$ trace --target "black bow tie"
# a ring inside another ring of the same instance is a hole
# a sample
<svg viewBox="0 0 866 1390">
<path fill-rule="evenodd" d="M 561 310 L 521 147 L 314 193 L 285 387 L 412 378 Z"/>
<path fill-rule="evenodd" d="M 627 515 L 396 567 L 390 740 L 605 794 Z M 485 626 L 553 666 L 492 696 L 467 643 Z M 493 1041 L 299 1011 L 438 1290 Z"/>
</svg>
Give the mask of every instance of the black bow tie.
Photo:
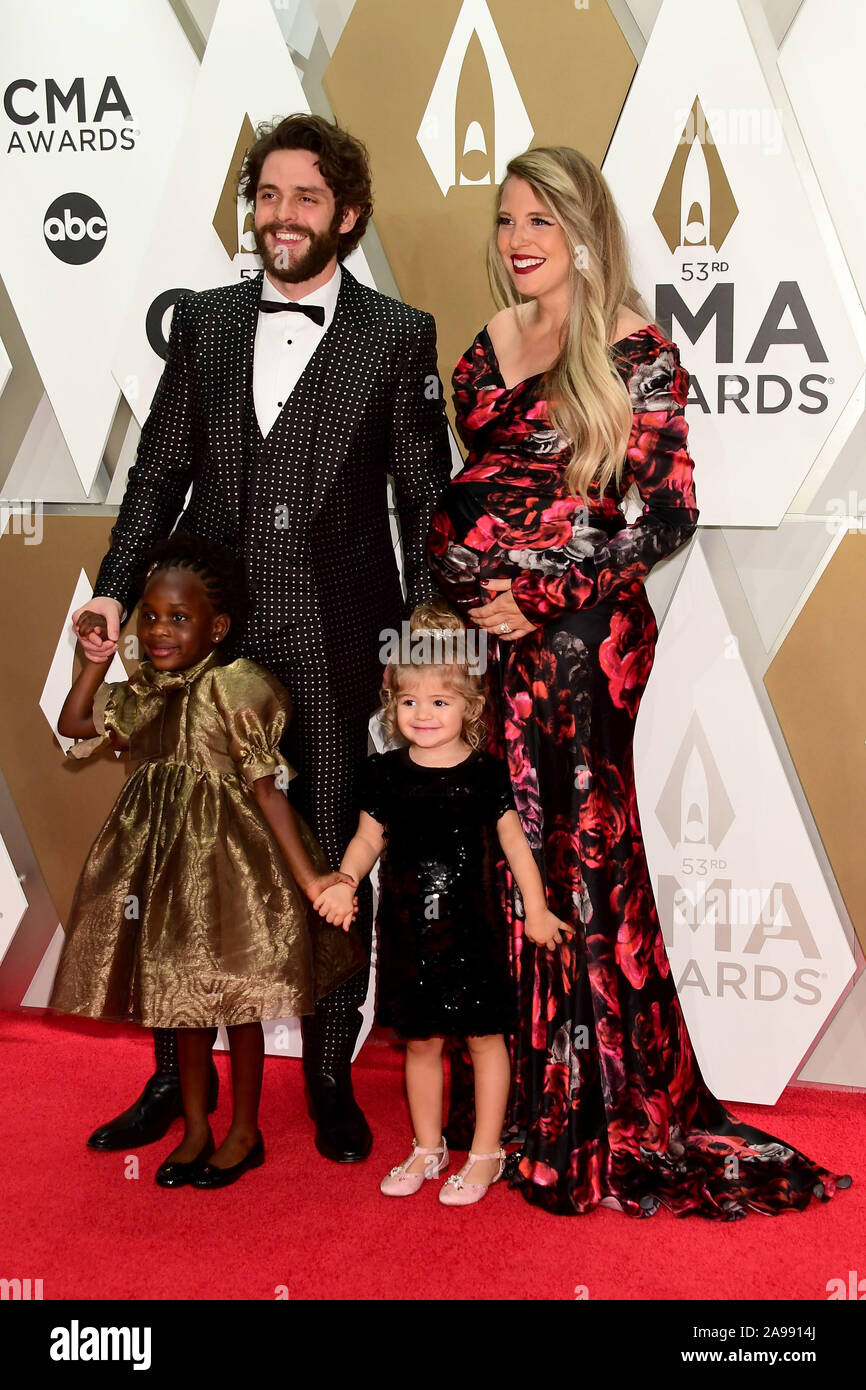
<svg viewBox="0 0 866 1390">
<path fill-rule="evenodd" d="M 321 306 L 303 304 L 287 300 L 281 303 L 261 299 L 259 305 L 260 312 L 272 313 L 283 311 L 290 311 L 299 312 L 307 316 L 320 327 L 324 326 L 325 316 L 325 309 Z"/>
</svg>

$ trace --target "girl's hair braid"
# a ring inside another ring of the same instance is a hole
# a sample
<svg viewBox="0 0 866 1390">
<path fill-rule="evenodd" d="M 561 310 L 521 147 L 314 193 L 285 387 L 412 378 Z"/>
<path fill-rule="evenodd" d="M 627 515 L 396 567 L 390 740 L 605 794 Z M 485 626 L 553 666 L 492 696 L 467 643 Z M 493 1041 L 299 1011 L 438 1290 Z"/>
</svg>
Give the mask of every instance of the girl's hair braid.
<svg viewBox="0 0 866 1390">
<path fill-rule="evenodd" d="M 146 559 L 139 577 L 139 592 L 143 592 L 147 584 L 156 573 L 175 568 L 192 571 L 200 579 L 215 610 L 229 615 L 235 638 L 244 625 L 248 614 L 249 602 L 245 571 L 242 563 L 230 547 L 190 533 L 176 532 L 153 546 Z"/>
</svg>

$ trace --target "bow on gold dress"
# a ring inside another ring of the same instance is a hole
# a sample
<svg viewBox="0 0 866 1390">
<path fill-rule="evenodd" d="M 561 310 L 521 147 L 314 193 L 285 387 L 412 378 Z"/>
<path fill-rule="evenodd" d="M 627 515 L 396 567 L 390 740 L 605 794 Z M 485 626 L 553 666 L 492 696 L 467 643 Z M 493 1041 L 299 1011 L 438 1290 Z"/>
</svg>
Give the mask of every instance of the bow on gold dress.
<svg viewBox="0 0 866 1390">
<path fill-rule="evenodd" d="M 221 665 L 215 651 L 187 671 L 159 673 L 146 659 L 128 681 L 101 686 L 93 711 L 98 737 L 72 747 L 73 756 L 86 756 L 113 731 L 129 743 L 129 758 L 137 762 L 89 853 L 75 896 L 49 1006 L 64 1012 L 161 1028 L 227 1026 L 312 1013 L 316 1001 L 364 964 L 364 951 L 354 930 L 347 934 L 315 915 L 293 877 L 281 849 L 254 796 L 253 782 L 283 768 L 287 779 L 295 775 L 278 750 L 291 711 L 288 693 L 274 677 L 248 659 Z M 302 839 L 313 863 L 324 874 L 330 867 L 307 825 L 298 817 Z"/>
<path fill-rule="evenodd" d="M 586 499 L 571 495 L 563 479 L 569 451 L 550 423 L 541 375 L 506 388 L 488 333 L 482 330 L 454 372 L 456 422 L 469 451 L 465 468 L 452 479 L 432 524 L 429 561 L 441 590 L 465 611 L 486 601 L 483 578 L 511 576 L 514 601 L 536 628 L 519 641 L 496 643 L 488 671 L 491 701 L 522 824 L 545 881 L 550 909 L 575 930 L 554 953 L 537 948 L 524 936 L 521 903 L 510 874 L 504 871 L 505 908 L 510 924 L 519 1027 L 513 1042 L 512 1126 L 523 1139 L 517 1181 L 527 1201 L 563 1215 L 581 1214 L 604 1202 L 636 1217 L 651 1216 L 662 1204 L 678 1214 L 736 1221 L 752 1210 L 771 1215 L 828 1199 L 851 1178 L 832 1174 L 781 1140 L 735 1119 L 707 1088 L 693 1050 L 666 955 L 642 838 L 634 778 L 633 735 L 639 705 L 653 663 L 657 625 L 643 585 L 651 566 L 686 542 L 698 521 L 684 413 L 690 383 L 675 346 L 650 325 L 613 344 L 612 358 L 633 403 L 633 420 L 619 496 L 590 489 Z M 453 1070 L 450 1140 L 467 1142 L 464 1067 Z M 628 527 L 619 502 L 635 482 L 644 512 Z"/>
</svg>

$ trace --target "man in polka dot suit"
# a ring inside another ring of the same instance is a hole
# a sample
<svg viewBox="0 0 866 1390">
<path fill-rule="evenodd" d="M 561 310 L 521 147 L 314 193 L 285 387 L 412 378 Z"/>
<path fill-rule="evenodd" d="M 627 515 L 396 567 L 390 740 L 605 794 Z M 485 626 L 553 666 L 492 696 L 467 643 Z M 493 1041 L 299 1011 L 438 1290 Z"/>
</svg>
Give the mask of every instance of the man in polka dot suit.
<svg viewBox="0 0 866 1390">
<path fill-rule="evenodd" d="M 104 613 L 108 632 L 80 639 L 88 655 L 104 659 L 116 646 L 121 624 L 137 603 L 136 574 L 151 545 L 176 527 L 234 546 L 246 564 L 252 599 L 251 622 L 229 656 L 246 655 L 276 673 L 292 695 L 295 710 L 285 754 L 300 773 L 290 792 L 336 868 L 357 822 L 352 783 L 367 749 L 367 720 L 379 701 L 381 637 L 433 591 L 424 556 L 431 511 L 450 477 L 451 459 L 431 316 L 362 286 L 341 262 L 361 239 L 372 211 L 365 147 L 330 122 L 301 113 L 261 130 L 244 163 L 240 188 L 254 208 L 256 244 L 265 270 L 233 285 L 179 297 L 174 311 L 167 358 L 89 609 Z M 304 1071 L 319 1151 L 337 1162 L 359 1161 L 369 1154 L 372 1136 L 351 1089 L 350 1061 L 359 1032 L 368 972 L 362 971 L 319 1003 L 315 1017 L 303 1019 Z M 181 1111 L 175 1035 L 160 1029 L 155 1033 L 156 1071 L 134 1105 L 90 1136 L 90 1147 L 115 1151 L 156 1141 Z M 393 478 L 407 595 L 403 600 L 389 523 L 387 477 Z M 372 896 L 367 882 L 359 890 L 358 926 L 369 948 L 372 925 Z M 216 1105 L 217 1070 L 212 1070 L 212 1102 Z"/>
</svg>

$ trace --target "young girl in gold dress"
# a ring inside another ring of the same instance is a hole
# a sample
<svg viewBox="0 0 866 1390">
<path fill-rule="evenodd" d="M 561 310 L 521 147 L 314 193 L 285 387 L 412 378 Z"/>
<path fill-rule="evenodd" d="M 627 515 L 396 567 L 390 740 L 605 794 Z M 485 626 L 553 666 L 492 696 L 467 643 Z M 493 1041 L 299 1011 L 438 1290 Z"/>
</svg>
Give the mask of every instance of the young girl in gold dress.
<svg viewBox="0 0 866 1390">
<path fill-rule="evenodd" d="M 177 1029 L 185 1122 L 184 1137 L 155 1174 L 160 1186 L 223 1187 L 265 1160 L 258 1118 L 264 1055 L 262 1020 L 312 1013 L 315 1002 L 363 964 L 363 953 L 354 931 L 345 935 L 308 909 L 308 902 L 342 877 L 331 872 L 310 830 L 293 811 L 282 791 L 294 774 L 278 750 L 290 713 L 289 696 L 277 679 L 248 659 L 222 663 L 220 645 L 246 608 L 242 574 L 230 551 L 183 534 L 162 542 L 151 555 L 137 625 L 143 660 L 130 680 L 104 685 L 106 665 L 86 661 L 61 711 L 57 729 L 63 736 L 86 740 L 69 751 L 83 757 L 107 740 L 137 763 L 89 854 L 74 900 L 49 1006 L 68 1013 Z M 233 1119 L 228 1133 L 216 1151 L 207 1113 L 210 1052 L 220 1025 L 228 1029 L 233 1085 Z M 82 633 L 105 623 L 98 615 L 82 615 Z"/>
</svg>

